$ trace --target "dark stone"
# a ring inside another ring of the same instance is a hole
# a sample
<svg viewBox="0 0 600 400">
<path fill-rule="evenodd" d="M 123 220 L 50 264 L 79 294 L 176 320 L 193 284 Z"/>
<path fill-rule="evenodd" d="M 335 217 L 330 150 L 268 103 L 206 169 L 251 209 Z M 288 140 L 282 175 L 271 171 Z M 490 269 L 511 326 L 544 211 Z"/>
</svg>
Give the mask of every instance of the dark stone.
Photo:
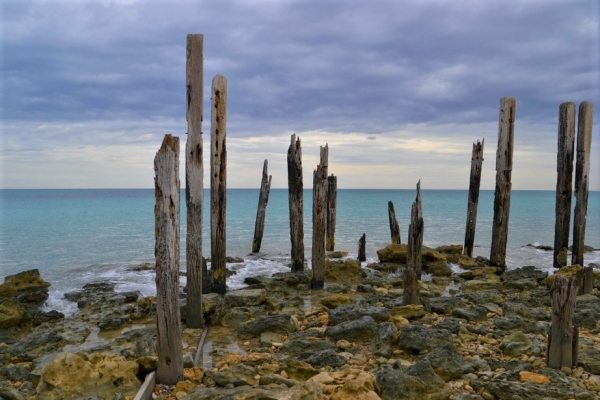
<svg viewBox="0 0 600 400">
<path fill-rule="evenodd" d="M 292 272 L 276 273 L 272 275 L 272 279 L 276 281 L 280 281 L 285 282 L 287 286 L 291 286 L 295 287 L 299 284 L 309 284 L 311 280 L 311 271 L 301 271 L 299 272 Z"/>
<path fill-rule="evenodd" d="M 464 293 L 462 295 L 464 298 L 475 304 L 480 304 L 493 303 L 501 306 L 504 302 L 504 298 L 498 290 L 492 289 L 490 290 L 482 290 L 474 292 Z"/>
<path fill-rule="evenodd" d="M 452 343 L 447 343 L 442 345 L 423 358 L 430 362 L 432 367 L 436 374 L 440 376 L 446 382 L 450 380 L 459 378 L 463 375 L 464 363 L 464 358 Z"/>
<path fill-rule="evenodd" d="M 421 359 L 414 364 L 409 367 L 407 371 L 407 375 L 415 377 L 423 381 L 428 391 L 432 391 L 432 389 L 443 389 L 446 385 L 444 381 L 441 377 L 437 375 L 432 367 L 431 363 L 426 359 Z"/>
<path fill-rule="evenodd" d="M 439 329 L 444 329 L 449 331 L 454 334 L 458 334 L 460 327 L 460 320 L 456 318 L 450 317 L 444 318 L 441 322 L 434 326 L 434 328 Z"/>
<path fill-rule="evenodd" d="M 127 320 L 128 319 L 118 317 L 114 317 L 106 316 L 101 319 L 98 323 L 98 327 L 103 331 L 108 330 L 112 330 L 120 328 Z"/>
<path fill-rule="evenodd" d="M 335 350 L 336 348 L 335 344 L 329 341 L 323 340 L 315 340 L 299 339 L 293 340 L 291 339 L 285 342 L 281 350 L 282 352 L 291 356 L 298 356 L 301 354 L 308 354 L 322 351 L 327 350 Z M 300 333 L 299 331 L 294 333 Z"/>
<path fill-rule="evenodd" d="M 374 338 L 371 344 L 371 349 L 374 355 L 389 358 L 392 356 L 392 345 L 394 335 L 397 333 L 397 329 L 393 322 L 385 322 L 380 324 L 378 330 L 378 334 Z"/>
<path fill-rule="evenodd" d="M 34 354 L 48 353 L 55 349 L 58 343 L 63 341 L 63 337 L 59 334 L 57 329 L 52 329 L 50 330 L 33 333 L 21 340 L 20 340 L 8 348 L 8 353 L 14 356 L 20 356 L 25 355 L 28 353 L 36 353 Z"/>
<path fill-rule="evenodd" d="M 508 270 L 503 273 L 501 279 L 506 282 L 512 282 L 521 280 L 526 279 L 532 279 L 537 281 L 541 283 L 547 278 L 548 272 L 541 271 L 534 266 L 526 266 L 512 270 Z"/>
<path fill-rule="evenodd" d="M 347 363 L 346 358 L 342 356 L 337 354 L 333 349 L 329 349 L 320 351 L 301 354 L 298 358 L 301 362 L 302 361 L 306 362 L 310 364 L 315 368 L 322 368 L 328 366 L 335 368 L 341 367 L 343 365 Z"/>
<path fill-rule="evenodd" d="M 455 308 L 452 312 L 453 316 L 466 319 L 468 321 L 482 321 L 486 320 L 487 311 L 488 310 L 481 306 L 474 306 L 470 307 L 460 308 Z"/>
<path fill-rule="evenodd" d="M 375 381 L 374 388 L 376 392 L 382 400 L 411 400 L 423 398 L 427 392 L 426 384 L 419 378 L 403 373 L 401 369 L 393 367 L 389 365 L 385 365 L 380 369 L 374 372 L 375 376 Z"/>
<path fill-rule="evenodd" d="M 440 314 L 451 314 L 452 310 L 456 307 L 460 306 L 462 303 L 458 297 L 439 297 L 430 299 L 430 305 L 431 311 Z"/>
<path fill-rule="evenodd" d="M 64 319 L 65 315 L 55 310 L 48 311 L 50 312 L 39 311 L 33 314 L 31 320 L 32 318 L 32 323 L 36 326 L 46 322 L 56 321 Z"/>
<path fill-rule="evenodd" d="M 252 367 L 241 364 L 237 364 L 221 372 L 217 372 L 212 375 L 212 379 L 220 386 L 224 387 L 231 384 L 235 387 L 242 386 L 250 386 L 253 379 L 256 374 L 256 370 Z"/>
<path fill-rule="evenodd" d="M 326 335 L 334 341 L 345 339 L 349 341 L 370 341 L 378 333 L 378 328 L 374 319 L 370 316 L 365 316 L 353 321 L 344 322 L 332 327 L 327 328 Z"/>
<path fill-rule="evenodd" d="M 526 326 L 530 325 L 530 323 L 519 317 L 496 317 L 493 322 L 495 326 L 503 330 L 508 331 L 520 329 Z"/>
<path fill-rule="evenodd" d="M 297 383 L 296 381 L 284 378 L 280 375 L 276 374 L 267 374 L 269 375 L 264 375 L 260 377 L 259 384 L 262 385 L 267 385 L 274 384 L 278 385 L 283 384 L 287 386 L 287 387 L 291 387 L 295 385 Z"/>
<path fill-rule="evenodd" d="M 427 353 L 444 344 L 448 343 L 452 343 L 452 333 L 444 329 L 436 329 L 415 325 L 408 324 L 403 326 L 401 332 L 398 343 L 399 349 L 410 351 L 416 354 Z"/>
<path fill-rule="evenodd" d="M 380 322 L 385 321 L 389 319 L 390 312 L 387 308 L 372 306 L 363 307 L 356 304 L 352 304 L 350 305 L 342 305 L 334 309 L 328 310 L 329 316 L 329 320 L 332 325 L 336 325 L 345 322 L 356 320 L 364 316 L 371 316 L 375 321 Z"/>
<path fill-rule="evenodd" d="M 290 314 L 277 314 L 273 315 L 269 315 L 261 316 L 252 321 L 246 322 L 238 326 L 237 330 L 239 339 L 247 339 L 258 336 L 262 333 L 268 331 L 284 334 L 288 334 L 294 331 L 295 327 Z"/>
<path fill-rule="evenodd" d="M 574 325 L 578 327 L 584 327 L 590 329 L 594 329 L 596 326 L 598 320 L 600 320 L 600 314 L 594 310 L 586 309 L 579 310 L 575 310 L 574 315 Z"/>
<path fill-rule="evenodd" d="M 371 285 L 367 284 L 358 284 L 356 290 L 357 292 L 364 293 L 373 293 L 374 291 L 373 287 Z"/>
<path fill-rule="evenodd" d="M 0 374 L 9 380 L 14 382 L 19 381 L 25 381 L 29 377 L 30 371 L 26 368 L 20 365 L 8 365 L 0 370 Z"/>
</svg>

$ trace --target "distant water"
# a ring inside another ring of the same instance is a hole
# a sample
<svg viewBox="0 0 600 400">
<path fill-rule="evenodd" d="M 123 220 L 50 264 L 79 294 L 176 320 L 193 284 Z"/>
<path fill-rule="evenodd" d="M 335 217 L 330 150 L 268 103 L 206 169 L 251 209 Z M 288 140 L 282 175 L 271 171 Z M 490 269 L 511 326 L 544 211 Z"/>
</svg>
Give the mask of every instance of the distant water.
<svg viewBox="0 0 600 400">
<path fill-rule="evenodd" d="M 154 275 L 150 272 L 133 272 L 128 269 L 143 263 L 154 261 L 154 189 L 110 190 L 0 190 L 0 283 L 6 275 L 34 268 L 39 269 L 44 279 L 52 283 L 51 307 L 63 309 L 70 305 L 60 300 L 64 292 L 77 289 L 93 279 L 110 279 L 118 283 L 117 290 L 139 290 L 146 295 L 155 293 Z M 245 263 L 228 265 L 239 272 L 227 281 L 230 287 L 240 287 L 245 276 L 286 271 L 290 258 L 290 246 L 287 189 L 271 189 L 261 253 L 257 256 L 250 255 L 258 197 L 258 189 L 229 189 L 227 200 L 227 255 L 245 258 Z M 336 250 L 348 251 L 350 257 L 356 257 L 358 238 L 366 232 L 368 261 L 376 261 L 376 251 L 389 243 L 390 237 L 386 202 L 393 201 L 400 226 L 402 241 L 406 242 L 411 205 L 415 197 L 415 190 L 359 190 L 347 189 L 338 191 Z M 529 244 L 553 245 L 555 191 L 512 191 L 507 260 L 508 268 L 530 265 L 551 269 L 553 253 L 522 246 Z M 467 203 L 467 190 L 422 190 L 422 196 L 425 231 L 424 244 L 433 247 L 445 244 L 463 244 Z M 475 255 L 489 256 L 493 214 L 493 191 L 482 191 L 480 195 L 475 243 Z M 600 249 L 600 192 L 590 192 L 588 207 L 586 244 Z M 312 230 L 312 190 L 304 190 L 306 256 L 309 262 Z M 210 257 L 210 234 L 209 201 L 205 201 L 203 254 Z M 181 202 L 181 268 L 185 270 L 185 195 L 182 189 Z M 600 262 L 600 251 L 585 254 L 585 264 Z M 209 200 L 209 191 L 205 190 L 205 200 Z"/>
</svg>

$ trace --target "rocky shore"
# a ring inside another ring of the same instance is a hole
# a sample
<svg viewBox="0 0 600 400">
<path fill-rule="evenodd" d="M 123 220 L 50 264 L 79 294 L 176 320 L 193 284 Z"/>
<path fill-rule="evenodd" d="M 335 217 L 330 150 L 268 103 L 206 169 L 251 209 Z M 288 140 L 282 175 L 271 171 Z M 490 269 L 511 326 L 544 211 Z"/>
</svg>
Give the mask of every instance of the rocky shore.
<svg viewBox="0 0 600 400">
<path fill-rule="evenodd" d="M 172 387 L 156 387 L 154 398 L 168 399 L 415 399 L 600 399 L 600 268 L 595 271 L 594 294 L 577 296 L 575 323 L 580 329 L 578 365 L 574 369 L 552 370 L 545 365 L 547 333 L 551 322 L 550 286 L 554 277 L 534 267 L 524 267 L 497 275 L 486 259 L 464 257 L 461 246 L 446 246 L 422 252 L 426 278 L 420 283 L 421 305 L 402 306 L 402 272 L 406 258 L 406 246 L 393 244 L 378 252 L 380 262 L 364 266 L 339 252 L 330 254 L 326 264 L 326 290 L 313 294 L 309 289 L 310 271 L 246 278 L 247 288 L 228 292 L 223 298 L 215 294 L 204 295 L 206 317 L 210 325 L 201 365 L 195 368 L 193 362 L 202 329 L 183 329 L 185 380 Z M 112 282 L 91 282 L 78 291 L 64 294 L 66 299 L 77 303 L 79 311 L 69 319 L 55 311 L 42 311 L 40 307 L 48 297 L 49 284 L 34 270 L 7 277 L 0 287 L 0 399 L 133 399 L 145 376 L 156 367 L 156 337 L 154 297 L 142 297 L 139 292 L 115 292 Z M 576 274 L 579 265 L 561 269 L 560 274 Z M 181 289 L 182 316 L 185 320 L 185 291 Z"/>
</svg>

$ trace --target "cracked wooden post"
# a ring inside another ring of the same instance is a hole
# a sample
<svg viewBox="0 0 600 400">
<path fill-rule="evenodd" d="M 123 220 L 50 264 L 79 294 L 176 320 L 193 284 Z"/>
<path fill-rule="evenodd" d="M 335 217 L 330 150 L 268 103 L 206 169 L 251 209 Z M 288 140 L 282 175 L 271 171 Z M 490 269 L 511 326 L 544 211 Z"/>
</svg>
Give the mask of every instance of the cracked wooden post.
<svg viewBox="0 0 600 400">
<path fill-rule="evenodd" d="M 593 266 L 584 267 L 578 271 L 576 277 L 578 284 L 579 291 L 578 292 L 579 295 L 588 294 L 592 294 L 593 290 L 594 279 Z"/>
<path fill-rule="evenodd" d="M 508 234 L 508 228 L 510 208 L 512 163 L 513 157 L 514 133 L 514 124 L 516 112 L 516 100 L 512 97 L 501 97 L 500 102 L 498 140 L 498 145 L 496 155 L 496 181 L 494 199 L 494 214 L 492 230 L 492 241 L 490 255 L 490 265 L 498 267 L 499 272 L 503 273 L 506 269 L 506 249 Z"/>
<path fill-rule="evenodd" d="M 414 304 L 421 304 L 419 297 L 420 293 L 418 280 L 421 278 L 422 268 L 422 249 L 424 225 L 422 215 L 422 210 L 420 190 L 420 180 L 417 184 L 417 193 L 415 201 L 412 205 L 411 214 L 411 222 L 409 226 L 407 249 L 407 265 L 404 271 L 403 278 L 404 282 L 403 295 L 403 305 Z"/>
<path fill-rule="evenodd" d="M 474 241 L 476 226 L 478 203 L 480 188 L 484 146 L 484 140 L 484 139 L 480 142 L 473 143 L 471 166 L 470 180 L 465 234 L 464 249 L 463 253 L 469 257 L 473 256 Z"/>
<path fill-rule="evenodd" d="M 187 39 L 186 83 L 187 95 L 187 116 L 188 134 L 186 144 L 186 202 L 187 216 L 186 257 L 187 275 L 186 279 L 187 293 L 187 308 L 186 325 L 190 328 L 200 328 L 204 326 L 202 297 L 203 275 L 202 238 L 203 216 L 203 140 L 202 136 L 203 106 L 203 34 L 189 34 Z"/>
<path fill-rule="evenodd" d="M 560 268 L 567 265 L 567 258 L 569 237 L 571 210 L 572 186 L 575 128 L 575 104 L 571 102 L 565 102 L 560 105 L 559 110 L 558 144 L 557 159 L 557 177 L 555 211 L 555 232 L 554 243 L 553 264 L 555 268 Z"/>
<path fill-rule="evenodd" d="M 361 263 L 362 262 L 366 261 L 366 233 L 363 233 L 363 234 L 359 240 L 358 247 L 358 259 Z"/>
<path fill-rule="evenodd" d="M 575 191 L 576 203 L 574 213 L 574 222 L 572 252 L 572 264 L 584 265 L 584 245 L 589 185 L 589 179 L 590 157 L 592 136 L 593 116 L 593 103 L 585 101 L 581 103 L 579 107 L 577 141 L 577 154 L 575 180 Z"/>
<path fill-rule="evenodd" d="M 328 180 L 327 197 L 326 204 L 327 202 L 327 210 L 326 241 L 326 251 L 333 251 L 335 246 L 335 238 L 336 218 L 337 196 L 337 177 L 332 174 L 326 179 Z"/>
<path fill-rule="evenodd" d="M 312 271 L 311 290 L 320 290 L 324 288 L 325 268 L 325 244 L 326 222 L 326 200 L 328 181 L 327 177 L 328 171 L 328 145 L 320 146 L 320 161 L 313 173 L 313 211 L 312 218 L 313 222 L 312 245 Z"/>
<path fill-rule="evenodd" d="M 289 203 L 290 225 L 291 253 L 291 272 L 304 271 L 304 241 L 303 218 L 303 186 L 301 139 L 294 134 L 291 137 L 291 143 L 288 150 L 287 156 L 288 178 L 288 191 Z"/>
<path fill-rule="evenodd" d="M 256 253 L 260 251 L 264 229 L 266 213 L 266 209 L 268 202 L 272 177 L 268 175 L 268 160 L 264 160 L 260 191 L 258 204 L 252 248 L 252 252 Z"/>
<path fill-rule="evenodd" d="M 180 231 L 180 192 L 179 169 L 179 138 L 170 135 L 166 135 L 161 146 L 154 159 L 155 181 L 155 247 L 156 269 L 156 284 L 157 294 L 156 298 L 157 318 L 157 346 L 158 360 L 156 378 L 158 383 L 173 385 L 183 379 L 183 370 L 179 292 Z"/>
<path fill-rule="evenodd" d="M 401 240 L 400 229 L 396 216 L 394 206 L 392 201 L 388 201 L 388 214 L 390 230 L 391 238 L 391 244 L 401 244 Z"/>
<path fill-rule="evenodd" d="M 556 275 L 554 283 L 552 287 L 552 324 L 548 336 L 546 363 L 550 368 L 559 369 L 566 367 L 571 368 L 577 365 L 577 340 L 578 332 L 577 328 L 573 326 L 573 322 L 577 293 L 577 286 L 575 280 L 570 277 L 560 275 Z"/>
<path fill-rule="evenodd" d="M 224 295 L 226 291 L 226 157 L 226 127 L 227 105 L 227 79 L 221 75 L 217 75 L 213 78 L 212 85 L 211 130 L 211 259 L 212 291 Z"/>
</svg>

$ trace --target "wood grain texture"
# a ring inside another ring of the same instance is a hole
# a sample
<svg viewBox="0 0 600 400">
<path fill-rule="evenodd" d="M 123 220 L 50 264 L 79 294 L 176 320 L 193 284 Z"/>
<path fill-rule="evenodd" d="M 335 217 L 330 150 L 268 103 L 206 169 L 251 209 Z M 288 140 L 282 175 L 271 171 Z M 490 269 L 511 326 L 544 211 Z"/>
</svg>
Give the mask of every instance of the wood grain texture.
<svg viewBox="0 0 600 400">
<path fill-rule="evenodd" d="M 362 262 L 366 261 L 366 233 L 363 233 L 363 234 L 359 240 L 358 245 L 358 260 Z"/>
<path fill-rule="evenodd" d="M 328 171 L 328 145 L 320 146 L 320 161 L 313 173 L 313 209 L 312 218 L 313 224 L 312 247 L 312 271 L 311 290 L 320 290 L 324 288 L 325 268 L 325 244 L 326 222 L 326 201 L 328 181 L 327 177 Z"/>
<path fill-rule="evenodd" d="M 187 276 L 186 280 L 187 292 L 187 308 L 186 325 L 190 328 L 199 328 L 204 326 L 202 300 L 203 270 L 202 246 L 203 216 L 203 186 L 204 182 L 202 122 L 203 118 L 203 34 L 187 35 L 186 79 L 187 97 L 187 126 L 188 132 L 186 144 L 186 207 L 187 211 L 186 260 Z"/>
<path fill-rule="evenodd" d="M 213 78 L 212 85 L 211 118 L 211 265 L 212 291 L 224 295 L 226 291 L 226 184 L 227 180 L 226 171 L 227 156 L 226 147 L 227 92 L 227 79 L 221 75 L 217 75 Z"/>
<path fill-rule="evenodd" d="M 577 286 L 575 280 L 568 276 L 556 275 L 552 290 L 552 323 L 548 338 L 546 363 L 550 368 L 559 369 L 563 367 L 573 368 L 574 364 L 573 355 L 578 353 L 573 349 L 574 341 L 574 331 L 573 320 L 577 294 Z"/>
<path fill-rule="evenodd" d="M 261 247 L 264 229 L 266 214 L 266 210 L 269 196 L 272 177 L 268 175 L 268 160 L 264 160 L 261 183 L 257 211 L 254 234 L 252 246 L 252 252 L 256 253 L 259 252 Z"/>
<path fill-rule="evenodd" d="M 420 180 L 417 184 L 417 191 L 416 198 L 412 205 L 411 212 L 411 222 L 409 226 L 407 249 L 407 268 L 414 271 L 418 279 L 421 279 L 422 269 L 422 249 L 424 230 L 424 224 L 422 214 L 422 206 L 420 190 Z"/>
<path fill-rule="evenodd" d="M 392 244 L 401 244 L 400 226 L 397 220 L 395 211 L 394 206 L 392 201 L 388 201 L 388 216 L 390 229 L 391 241 Z"/>
<path fill-rule="evenodd" d="M 336 222 L 337 200 L 337 177 L 332 174 L 328 177 L 328 184 L 326 200 L 327 206 L 327 210 L 326 239 L 326 251 L 333 251 L 335 247 L 335 236 Z"/>
<path fill-rule="evenodd" d="M 166 135 L 154 161 L 155 177 L 155 243 L 156 275 L 157 341 L 158 362 L 156 374 L 157 383 L 174 384 L 183 379 L 183 371 L 179 293 L 180 230 L 180 192 L 179 169 L 179 138 L 170 135 Z"/>
<path fill-rule="evenodd" d="M 288 150 L 287 157 L 288 179 L 288 190 L 290 223 L 291 257 L 291 268 L 292 272 L 304 271 L 304 258 L 303 201 L 302 151 L 300 138 L 293 134 L 291 137 L 291 143 Z"/>
<path fill-rule="evenodd" d="M 473 254 L 474 241 L 476 228 L 477 213 L 482 169 L 484 146 L 484 139 L 480 142 L 473 143 L 471 166 L 467 213 L 465 233 L 464 250 L 463 252 L 471 258 Z"/>
<path fill-rule="evenodd" d="M 510 209 L 511 187 L 511 179 L 513 158 L 514 136 L 514 125 L 516 113 L 516 100 L 512 97 L 501 97 L 500 102 L 498 138 L 498 145 L 496 155 L 496 179 L 494 199 L 494 215 L 492 229 L 492 241 L 490 255 L 490 265 L 495 266 L 503 273 L 506 268 L 506 248 L 508 236 L 508 228 Z"/>
</svg>

